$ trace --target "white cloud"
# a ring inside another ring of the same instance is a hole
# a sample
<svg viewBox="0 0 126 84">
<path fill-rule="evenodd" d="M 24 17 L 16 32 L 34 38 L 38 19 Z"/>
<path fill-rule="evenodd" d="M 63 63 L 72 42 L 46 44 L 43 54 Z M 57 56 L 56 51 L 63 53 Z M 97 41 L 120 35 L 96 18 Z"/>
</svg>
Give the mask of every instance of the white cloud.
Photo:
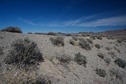
<svg viewBox="0 0 126 84">
<path fill-rule="evenodd" d="M 36 26 L 37 24 L 29 20 L 18 17 L 19 20 L 31 25 Z"/>
</svg>

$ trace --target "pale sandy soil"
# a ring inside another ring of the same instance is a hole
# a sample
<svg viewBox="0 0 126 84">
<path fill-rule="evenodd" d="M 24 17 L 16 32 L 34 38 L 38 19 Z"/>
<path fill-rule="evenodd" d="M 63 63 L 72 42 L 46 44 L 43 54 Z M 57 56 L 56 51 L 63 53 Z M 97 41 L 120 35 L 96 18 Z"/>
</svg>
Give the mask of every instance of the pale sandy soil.
<svg viewBox="0 0 126 84">
<path fill-rule="evenodd" d="M 115 39 L 113 40 L 109 40 L 105 37 L 104 36 L 102 40 L 95 39 L 97 40 L 93 40 L 92 49 L 90 50 L 86 50 L 79 47 L 81 46 L 76 45 L 74 46 L 69 43 L 69 40 L 73 37 L 69 36 L 65 36 L 65 42 L 64 40 L 65 45 L 60 47 L 56 46 L 53 45 L 49 39 L 51 38 L 49 37 L 54 37 L 56 36 L 43 35 L 25 34 L 21 34 L 4 32 L 0 32 L 0 47 L 2 47 L 4 54 L 2 55 L 0 55 L 0 60 L 1 66 L 0 71 L 1 69 L 1 74 L 7 74 L 13 77 L 14 75 L 20 73 L 16 70 L 18 69 L 9 69 L 9 72 L 7 69 L 7 65 L 3 61 L 11 49 L 11 44 L 17 39 L 19 39 L 27 37 L 31 40 L 37 43 L 38 47 L 43 55 L 45 61 L 40 63 L 38 66 L 37 74 L 40 75 L 48 77 L 52 82 L 52 84 L 126 84 L 126 66 L 125 68 L 121 68 L 114 63 L 114 61 L 116 58 L 120 58 L 126 61 L 126 43 L 120 43 L 122 44 L 117 43 Z M 56 56 L 61 56 L 64 54 L 68 55 L 69 56 L 73 59 L 74 58 L 76 53 L 77 53 L 79 52 L 87 58 L 87 66 L 85 67 L 81 65 L 79 65 L 74 61 L 73 60 L 69 63 L 71 64 L 64 65 L 60 64 Z M 106 72 L 106 76 L 104 77 L 100 77 L 100 76 L 96 74 L 95 69 L 97 68 L 104 69 Z M 116 76 L 111 76 L 110 74 L 110 70 L 111 70 L 114 69 L 118 71 L 121 78 L 116 78 Z M 99 58 L 97 55 L 99 52 L 104 54 L 104 59 Z M 110 64 L 107 64 L 104 60 L 105 58 L 109 58 L 111 60 Z M 4 84 L 4 80 L 7 80 L 1 78 L 3 75 L 0 76 L 0 84 Z M 100 44 L 101 48 L 102 49 L 97 49 L 94 45 L 96 44 Z M 107 52 L 113 52 L 115 53 L 115 57 L 113 59 L 112 56 Z M 114 47 L 117 47 L 120 51 L 120 53 L 115 50 Z M 82 38 L 86 39 L 91 37 L 85 37 L 81 36 L 78 38 Z M 110 47 L 111 48 L 110 50 L 106 50 L 106 47 Z"/>
</svg>

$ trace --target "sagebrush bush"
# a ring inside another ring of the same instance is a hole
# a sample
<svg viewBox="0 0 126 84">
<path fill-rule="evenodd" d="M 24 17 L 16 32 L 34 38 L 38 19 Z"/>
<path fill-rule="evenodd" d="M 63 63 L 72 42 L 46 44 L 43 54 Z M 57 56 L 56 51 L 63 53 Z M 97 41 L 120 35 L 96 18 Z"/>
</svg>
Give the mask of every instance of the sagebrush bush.
<svg viewBox="0 0 126 84">
<path fill-rule="evenodd" d="M 57 57 L 57 58 L 60 62 L 62 65 L 62 63 L 69 64 L 71 60 L 71 57 L 65 54 L 62 55 Z"/>
<path fill-rule="evenodd" d="M 56 33 L 52 32 L 48 32 L 47 35 L 54 35 L 55 37 Z"/>
<path fill-rule="evenodd" d="M 94 41 L 96 38 L 96 36 L 92 36 L 89 38 L 92 38 Z"/>
<path fill-rule="evenodd" d="M 93 40 L 91 39 L 87 39 L 87 43 L 88 42 L 91 44 L 93 44 Z"/>
<path fill-rule="evenodd" d="M 95 46 L 98 50 L 99 49 L 102 47 L 98 44 L 95 44 Z"/>
<path fill-rule="evenodd" d="M 117 43 L 122 43 L 123 41 L 119 39 L 118 41 L 117 39 Z"/>
<path fill-rule="evenodd" d="M 58 46 L 64 46 L 64 38 L 62 37 L 54 37 L 56 38 L 52 37 L 51 36 L 50 41 L 51 41 L 53 45 Z"/>
<path fill-rule="evenodd" d="M 83 39 L 82 38 L 79 42 L 79 46 L 84 49 L 89 50 L 91 50 L 90 44 L 86 41 Z"/>
<path fill-rule="evenodd" d="M 104 59 L 104 54 L 100 53 L 98 53 L 97 56 L 103 59 Z"/>
<path fill-rule="evenodd" d="M 87 63 L 87 58 L 83 55 L 79 53 L 76 53 L 74 59 L 75 63 L 76 62 L 78 63 L 76 64 L 83 65 L 85 68 Z"/>
<path fill-rule="evenodd" d="M 72 36 L 72 39 L 76 41 L 78 40 L 78 37 L 76 36 Z"/>
<path fill-rule="evenodd" d="M 111 50 L 111 47 L 107 47 L 109 46 L 105 47 L 106 50 Z"/>
<path fill-rule="evenodd" d="M 123 68 L 125 68 L 126 64 L 126 61 L 119 58 L 118 58 L 114 61 L 115 63 L 116 64 L 120 67 Z"/>
<path fill-rule="evenodd" d="M 26 38 L 24 39 L 19 39 L 13 42 L 12 46 L 11 44 L 12 48 L 12 49 L 7 56 L 4 61 L 5 61 L 6 64 L 15 64 L 19 66 L 19 67 L 26 66 L 27 64 L 27 66 L 32 65 L 33 65 L 39 62 L 44 61 L 43 56 L 42 58 L 42 54 L 39 50 L 36 43 L 31 41 L 30 39 Z"/>
<path fill-rule="evenodd" d="M 112 58 L 116 57 L 115 53 L 111 51 L 107 53 L 110 54 Z"/>
<path fill-rule="evenodd" d="M 96 71 L 95 69 L 96 74 L 100 76 L 101 77 L 105 77 L 106 75 L 106 71 L 103 69 L 96 68 Z"/>
<path fill-rule="evenodd" d="M 0 46 L 0 55 L 3 55 L 3 50 Z"/>
<path fill-rule="evenodd" d="M 97 39 L 102 40 L 102 36 L 97 36 Z"/>
<path fill-rule="evenodd" d="M 75 45 L 76 44 L 74 40 L 72 39 L 70 39 L 69 42 L 71 45 Z"/>
<path fill-rule="evenodd" d="M 104 61 L 108 64 L 110 64 L 111 60 L 110 58 L 105 58 Z"/>
<path fill-rule="evenodd" d="M 11 32 L 18 33 L 22 33 L 22 30 L 20 28 L 16 27 L 5 27 L 7 28 L 0 30 L 2 31 Z"/>
<path fill-rule="evenodd" d="M 116 47 L 113 48 L 119 53 L 121 53 L 121 51 Z"/>
</svg>

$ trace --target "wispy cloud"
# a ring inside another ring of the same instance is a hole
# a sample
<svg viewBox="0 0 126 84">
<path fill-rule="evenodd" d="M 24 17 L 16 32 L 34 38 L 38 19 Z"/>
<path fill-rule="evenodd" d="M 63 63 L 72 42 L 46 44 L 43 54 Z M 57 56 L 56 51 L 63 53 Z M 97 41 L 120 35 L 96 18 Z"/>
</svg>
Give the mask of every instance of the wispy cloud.
<svg viewBox="0 0 126 84">
<path fill-rule="evenodd" d="M 18 18 L 19 20 L 24 22 L 25 23 L 35 26 L 37 25 L 37 24 L 29 20 L 19 17 Z"/>
<path fill-rule="evenodd" d="M 115 17 L 103 18 L 98 18 L 98 15 L 92 15 L 94 16 L 82 17 L 74 20 L 70 20 L 57 22 L 42 23 L 41 24 L 39 23 L 35 23 L 31 21 L 26 19 L 18 18 L 20 20 L 26 23 L 34 26 L 49 27 L 92 27 L 107 26 L 125 26 L 126 24 L 126 15 L 122 16 Z"/>
</svg>

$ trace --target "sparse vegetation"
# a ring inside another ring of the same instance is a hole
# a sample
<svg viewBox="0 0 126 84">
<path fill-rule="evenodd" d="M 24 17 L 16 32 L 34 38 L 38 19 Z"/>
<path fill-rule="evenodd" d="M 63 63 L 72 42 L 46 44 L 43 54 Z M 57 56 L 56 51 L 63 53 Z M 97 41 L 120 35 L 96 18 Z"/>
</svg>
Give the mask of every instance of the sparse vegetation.
<svg viewBox="0 0 126 84">
<path fill-rule="evenodd" d="M 125 68 L 126 64 L 126 61 L 119 58 L 118 58 L 114 61 L 115 63 L 116 64 L 120 67 L 123 68 Z"/>
<path fill-rule="evenodd" d="M 116 47 L 113 48 L 119 53 L 121 53 L 121 51 Z"/>
<path fill-rule="evenodd" d="M 91 39 L 87 39 L 87 43 L 88 42 L 91 44 L 93 44 L 93 40 Z"/>
<path fill-rule="evenodd" d="M 105 58 L 104 61 L 108 64 L 110 64 L 111 60 L 110 58 Z"/>
<path fill-rule="evenodd" d="M 56 33 L 52 32 L 48 32 L 47 35 L 54 35 L 55 37 Z"/>
<path fill-rule="evenodd" d="M 111 50 L 111 47 L 107 47 L 109 46 L 105 47 L 106 50 Z"/>
<path fill-rule="evenodd" d="M 107 53 L 110 54 L 112 58 L 116 57 L 115 53 L 111 51 Z"/>
<path fill-rule="evenodd" d="M 99 49 L 102 47 L 98 44 L 95 44 L 95 46 L 98 50 Z"/>
<path fill-rule="evenodd" d="M 117 43 L 122 43 L 122 40 L 117 40 Z"/>
<path fill-rule="evenodd" d="M 64 46 L 64 38 L 62 37 L 54 37 L 56 38 L 52 37 L 51 36 L 50 41 L 54 44 L 52 45 L 59 46 Z"/>
<path fill-rule="evenodd" d="M 97 36 L 97 39 L 102 40 L 102 36 Z"/>
<path fill-rule="evenodd" d="M 44 61 L 44 60 L 41 53 L 40 52 L 38 48 L 36 43 L 31 41 L 30 39 L 26 38 L 24 39 L 19 39 L 15 41 L 13 41 L 15 42 L 11 45 L 13 49 L 11 50 L 7 56 L 4 61 L 5 61 L 6 64 L 14 64 L 18 66 L 19 67 L 23 67 L 23 68 L 27 66 L 37 64 L 39 62 Z"/>
<path fill-rule="evenodd" d="M 96 74 L 100 76 L 101 77 L 105 77 L 106 75 L 106 71 L 103 69 L 96 68 L 96 71 L 95 69 Z"/>
<path fill-rule="evenodd" d="M 91 50 L 90 44 L 86 41 L 83 39 L 82 38 L 79 42 L 79 46 L 84 49 L 89 50 Z"/>
<path fill-rule="evenodd" d="M 22 33 L 22 30 L 20 28 L 16 27 L 5 27 L 7 28 L 0 30 L 2 31 L 11 32 L 18 33 Z"/>
<path fill-rule="evenodd" d="M 98 53 L 97 56 L 103 59 L 104 59 L 104 54 L 100 53 Z"/>
<path fill-rule="evenodd" d="M 78 40 L 78 37 L 76 36 L 72 36 L 72 39 L 76 41 Z"/>
<path fill-rule="evenodd" d="M 81 53 L 77 53 L 76 55 L 75 53 L 74 61 L 78 63 L 80 65 L 82 65 L 86 67 L 87 61 L 87 60 L 85 56 L 80 54 Z"/>
<path fill-rule="evenodd" d="M 72 39 L 70 39 L 69 42 L 71 45 L 75 45 L 76 44 L 74 40 Z"/>
<path fill-rule="evenodd" d="M 0 46 L 0 55 L 3 55 L 3 50 Z"/>
<path fill-rule="evenodd" d="M 57 58 L 60 62 L 61 63 L 69 64 L 71 60 L 71 57 L 65 54 L 62 55 L 57 57 Z"/>
</svg>

